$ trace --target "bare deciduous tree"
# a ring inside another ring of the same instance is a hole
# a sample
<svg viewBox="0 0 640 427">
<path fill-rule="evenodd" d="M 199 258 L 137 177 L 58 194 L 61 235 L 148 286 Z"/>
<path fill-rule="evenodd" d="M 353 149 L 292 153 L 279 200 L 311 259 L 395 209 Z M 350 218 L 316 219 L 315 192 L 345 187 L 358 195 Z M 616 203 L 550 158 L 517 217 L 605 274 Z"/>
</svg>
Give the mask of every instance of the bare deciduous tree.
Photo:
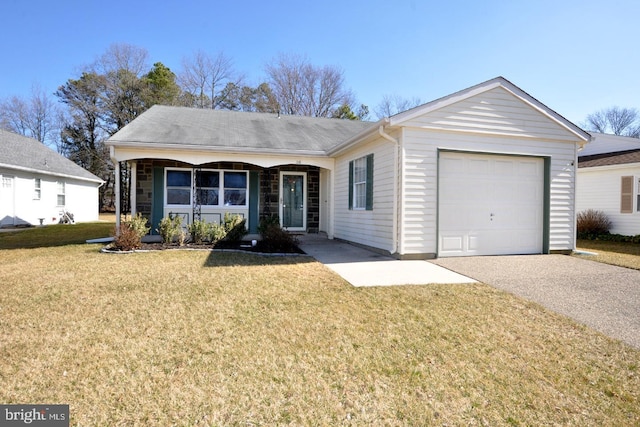
<svg viewBox="0 0 640 427">
<path fill-rule="evenodd" d="M 204 108 L 217 108 L 227 100 L 220 94 L 229 82 L 239 86 L 242 79 L 237 76 L 233 68 L 233 61 L 221 52 L 213 57 L 202 51 L 198 51 L 190 58 L 183 58 L 182 63 L 182 71 L 177 78 L 182 90 L 192 95 L 184 98 L 195 100 L 196 104 L 195 107 Z"/>
<path fill-rule="evenodd" d="M 616 106 L 598 111 L 587 116 L 586 123 L 584 126 L 587 130 L 602 133 L 608 133 L 618 135 L 640 138 L 640 116 L 637 110 L 633 108 L 622 108 Z"/>
<path fill-rule="evenodd" d="M 38 85 L 33 85 L 31 91 L 31 97 L 27 99 L 15 96 L 11 97 L 0 103 L 0 127 L 25 136 L 31 137 L 49 146 L 57 147 L 57 135 L 60 128 L 60 110 L 58 107 Z"/>
<path fill-rule="evenodd" d="M 265 67 L 273 93 L 282 111 L 287 114 L 320 117 L 329 117 L 336 109 L 345 104 L 350 105 L 354 103 L 352 93 L 344 88 L 344 78 L 343 71 L 333 66 L 316 67 L 309 63 L 304 57 L 293 55 L 287 55 L 281 54 Z"/>
<path fill-rule="evenodd" d="M 422 101 L 418 98 L 405 99 L 398 95 L 384 95 L 382 101 L 375 107 L 374 111 L 378 119 L 391 116 L 415 107 L 422 104 Z"/>
</svg>

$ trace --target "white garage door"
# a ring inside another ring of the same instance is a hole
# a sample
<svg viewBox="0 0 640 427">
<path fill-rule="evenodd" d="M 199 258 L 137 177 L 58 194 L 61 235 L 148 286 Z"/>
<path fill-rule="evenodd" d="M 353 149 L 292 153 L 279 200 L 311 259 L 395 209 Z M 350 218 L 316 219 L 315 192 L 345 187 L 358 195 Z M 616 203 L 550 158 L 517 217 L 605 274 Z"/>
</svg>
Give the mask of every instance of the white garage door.
<svg viewBox="0 0 640 427">
<path fill-rule="evenodd" d="M 542 158 L 461 153 L 457 152 L 441 152 L 439 159 L 439 234 L 438 257 L 457 256 L 521 254 L 542 253 L 543 245 L 544 181 L 544 162 Z"/>
</svg>

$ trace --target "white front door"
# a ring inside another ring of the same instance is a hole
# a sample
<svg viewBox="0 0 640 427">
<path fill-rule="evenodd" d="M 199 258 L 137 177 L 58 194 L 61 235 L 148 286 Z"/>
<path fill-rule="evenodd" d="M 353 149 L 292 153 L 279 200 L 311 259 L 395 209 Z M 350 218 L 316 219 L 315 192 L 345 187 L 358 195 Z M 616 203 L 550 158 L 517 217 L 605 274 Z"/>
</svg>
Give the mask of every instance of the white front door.
<svg viewBox="0 0 640 427">
<path fill-rule="evenodd" d="M 439 156 L 439 216 L 438 257 L 455 256 L 522 254 L 542 253 L 543 246 L 544 196 L 544 159 L 535 157 L 509 156 L 452 152 L 441 152 Z"/>
<path fill-rule="evenodd" d="M 280 187 L 279 210 L 280 222 L 282 227 L 290 231 L 306 231 L 307 211 L 306 212 L 307 178 L 306 172 L 280 172 Z"/>
<path fill-rule="evenodd" d="M 0 180 L 0 226 L 15 225 L 15 207 L 14 176 L 2 176 Z"/>
</svg>

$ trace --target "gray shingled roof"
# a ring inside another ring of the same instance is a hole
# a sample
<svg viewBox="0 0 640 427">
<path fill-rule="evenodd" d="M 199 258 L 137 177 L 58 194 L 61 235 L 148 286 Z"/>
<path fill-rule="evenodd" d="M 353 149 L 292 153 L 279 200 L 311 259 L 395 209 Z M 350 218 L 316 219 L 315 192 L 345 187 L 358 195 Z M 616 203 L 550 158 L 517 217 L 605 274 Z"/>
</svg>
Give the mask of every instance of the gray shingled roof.
<svg viewBox="0 0 640 427">
<path fill-rule="evenodd" d="M 155 105 L 108 139 L 107 145 L 148 144 L 168 146 L 175 145 L 207 148 L 234 149 L 271 152 L 308 152 L 322 154 L 331 148 L 373 126 L 371 122 L 356 121 L 336 119 L 281 115 L 266 113 L 259 113 L 163 106 Z"/>
<path fill-rule="evenodd" d="M 93 181 L 101 184 L 101 179 L 59 154 L 44 145 L 37 140 L 0 129 L 0 167 L 19 170 L 36 171 L 45 174 L 58 176 L 71 177 L 87 181 Z"/>
<path fill-rule="evenodd" d="M 634 150 L 630 150 L 584 156 L 578 158 L 578 167 L 581 168 L 601 166 L 617 165 L 621 164 L 640 163 L 640 149 L 636 149 Z"/>
</svg>

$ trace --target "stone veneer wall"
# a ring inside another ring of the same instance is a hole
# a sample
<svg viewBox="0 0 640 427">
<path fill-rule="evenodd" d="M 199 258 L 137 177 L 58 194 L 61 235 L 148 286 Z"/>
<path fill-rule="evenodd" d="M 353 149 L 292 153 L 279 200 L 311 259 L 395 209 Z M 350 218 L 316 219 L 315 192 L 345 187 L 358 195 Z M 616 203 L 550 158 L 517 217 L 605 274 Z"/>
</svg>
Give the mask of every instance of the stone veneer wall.
<svg viewBox="0 0 640 427">
<path fill-rule="evenodd" d="M 307 230 L 310 232 L 318 232 L 319 226 L 319 218 L 320 196 L 319 168 L 310 166 L 300 165 L 287 165 L 265 169 L 261 170 L 260 201 L 260 219 L 279 214 L 280 172 L 307 172 L 307 199 L 306 203 L 307 209 Z"/>
</svg>

